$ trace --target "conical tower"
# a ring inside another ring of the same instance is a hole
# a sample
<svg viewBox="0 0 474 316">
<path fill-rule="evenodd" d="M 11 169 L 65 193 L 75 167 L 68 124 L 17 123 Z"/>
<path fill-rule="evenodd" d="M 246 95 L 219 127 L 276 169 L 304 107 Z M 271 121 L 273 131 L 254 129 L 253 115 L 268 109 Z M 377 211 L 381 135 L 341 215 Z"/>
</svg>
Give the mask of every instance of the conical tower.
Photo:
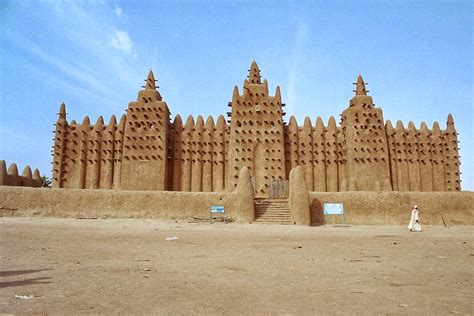
<svg viewBox="0 0 474 316">
<path fill-rule="evenodd" d="M 150 71 L 146 80 L 145 88 L 139 91 L 137 101 L 130 102 L 128 108 L 124 136 L 124 142 L 121 171 L 121 189 L 128 190 L 167 190 L 168 158 L 169 154 L 168 149 L 168 139 L 170 127 L 170 115 L 168 107 L 166 103 L 162 101 L 162 98 L 156 87 L 153 71 Z"/>
<path fill-rule="evenodd" d="M 342 119 L 341 123 L 343 140 L 343 150 L 346 156 L 344 163 L 344 168 L 346 179 L 354 179 L 358 190 L 363 191 L 374 191 L 376 184 L 386 183 L 391 179 L 387 139 L 384 123 L 382 109 L 374 107 L 372 97 L 367 95 L 366 84 L 360 74 L 356 82 L 355 95 L 350 101 L 349 106 L 342 114 Z"/>
<path fill-rule="evenodd" d="M 447 124 L 446 128 L 443 133 L 444 143 L 443 143 L 445 159 L 444 160 L 445 168 L 446 190 L 449 191 L 460 191 L 461 187 L 460 170 L 459 171 L 460 162 L 458 149 L 458 145 L 457 132 L 455 128 L 452 114 L 449 114 L 447 118 Z"/>
<path fill-rule="evenodd" d="M 60 105 L 60 109 L 58 115 L 58 119 L 55 125 L 55 132 L 53 150 L 53 169 L 52 188 L 58 188 L 63 187 L 63 183 L 65 174 L 64 166 L 66 143 L 68 136 L 68 123 L 66 117 L 66 107 L 64 102 Z"/>
<path fill-rule="evenodd" d="M 242 96 L 235 86 L 231 103 L 231 128 L 229 146 L 229 164 L 226 188 L 233 190 L 237 184 L 239 170 L 245 166 L 249 168 L 256 194 L 265 196 L 268 192 L 270 181 L 285 180 L 284 142 L 281 97 L 278 86 L 274 96 L 270 96 L 268 90 L 268 83 L 265 79 L 262 83 L 259 67 L 254 60 L 250 66 L 248 79 L 244 80 Z"/>
</svg>

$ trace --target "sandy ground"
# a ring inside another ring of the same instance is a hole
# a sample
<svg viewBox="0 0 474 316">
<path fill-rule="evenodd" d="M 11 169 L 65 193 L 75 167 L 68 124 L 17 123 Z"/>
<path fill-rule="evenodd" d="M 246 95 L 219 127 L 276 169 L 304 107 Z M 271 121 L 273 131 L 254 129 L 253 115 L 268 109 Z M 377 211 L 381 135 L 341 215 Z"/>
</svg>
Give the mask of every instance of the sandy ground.
<svg viewBox="0 0 474 316">
<path fill-rule="evenodd" d="M 317 227 L 191 223 L 128 219 L 87 220 L 38 218 L 0 218 L 0 312 L 7 314 L 31 314 L 38 313 L 61 314 L 231 314 L 280 314 L 289 315 L 312 314 L 473 314 L 473 280 L 474 272 L 473 227 L 424 227 L 423 233 L 409 233 L 404 227 L 382 226 Z M 15 295 L 32 295 L 31 299 L 16 299 Z M 180 239 L 172 241 L 165 240 L 173 235 Z"/>
</svg>

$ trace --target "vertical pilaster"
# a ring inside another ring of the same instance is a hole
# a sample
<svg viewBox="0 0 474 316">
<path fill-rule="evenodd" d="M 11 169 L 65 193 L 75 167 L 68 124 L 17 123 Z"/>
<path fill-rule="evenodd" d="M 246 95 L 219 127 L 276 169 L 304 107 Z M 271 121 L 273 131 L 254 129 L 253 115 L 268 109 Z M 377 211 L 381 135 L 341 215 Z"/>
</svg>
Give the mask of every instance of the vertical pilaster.
<svg viewBox="0 0 474 316">
<path fill-rule="evenodd" d="M 67 142 L 67 136 L 68 124 L 66 118 L 66 110 L 65 105 L 66 104 L 62 103 L 58 115 L 58 119 L 55 125 L 56 125 L 54 140 L 53 149 L 53 171 L 52 188 L 59 188 L 63 187 L 64 173 L 64 156 L 66 148 Z"/>
<path fill-rule="evenodd" d="M 313 157 L 314 161 L 313 163 L 314 169 L 313 178 L 314 176 L 314 190 L 320 192 L 327 192 L 327 185 L 326 187 L 327 180 L 326 167 L 325 146 L 325 130 L 323 122 L 321 117 L 317 117 L 316 123 L 314 128 L 312 137 L 313 141 L 313 147 L 314 153 Z"/>
</svg>

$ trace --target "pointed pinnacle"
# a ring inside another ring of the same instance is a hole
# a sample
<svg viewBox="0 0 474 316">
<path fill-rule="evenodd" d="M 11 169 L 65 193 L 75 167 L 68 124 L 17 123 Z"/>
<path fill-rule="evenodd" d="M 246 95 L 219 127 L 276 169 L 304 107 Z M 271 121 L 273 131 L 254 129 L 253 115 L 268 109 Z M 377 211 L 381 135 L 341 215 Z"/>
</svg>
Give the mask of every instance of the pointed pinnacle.
<svg viewBox="0 0 474 316">
<path fill-rule="evenodd" d="M 396 125 L 396 129 L 399 131 L 403 131 L 405 129 L 402 121 L 400 120 L 398 120 Z"/>
<path fill-rule="evenodd" d="M 192 115 L 188 115 L 185 125 L 186 128 L 189 128 L 195 125 L 195 123 L 194 119 Z"/>
<path fill-rule="evenodd" d="M 198 115 L 197 119 L 196 120 L 196 125 L 198 128 L 203 126 L 204 124 L 204 120 L 202 116 L 203 115 Z"/>
<path fill-rule="evenodd" d="M 237 85 L 234 85 L 233 94 L 233 98 L 236 97 L 240 96 L 239 95 L 239 91 Z"/>
<path fill-rule="evenodd" d="M 116 116 L 114 115 L 112 115 L 109 121 L 109 126 L 115 126 L 117 123 Z"/>
<path fill-rule="evenodd" d="M 22 173 L 22 176 L 27 178 L 30 179 L 32 178 L 32 171 L 29 165 L 27 165 L 24 169 Z"/>
<path fill-rule="evenodd" d="M 279 86 L 276 86 L 275 95 L 275 96 L 277 99 L 277 100 L 281 101 L 281 91 Z"/>
<path fill-rule="evenodd" d="M 356 92 L 355 90 L 356 95 L 367 95 L 367 93 L 364 81 L 360 73 L 357 79 L 356 88 Z"/>
<path fill-rule="evenodd" d="M 454 122 L 453 117 L 451 113 L 449 113 L 447 119 L 447 123 L 450 124 L 454 124 Z"/>
<path fill-rule="evenodd" d="M 173 124 L 175 126 L 182 126 L 182 119 L 180 115 L 178 114 L 177 114 L 174 119 Z"/>
<path fill-rule="evenodd" d="M 97 120 L 95 125 L 97 126 L 101 126 L 104 125 L 104 121 L 102 116 L 99 116 Z"/>
<path fill-rule="evenodd" d="M 324 124 L 322 119 L 319 115 L 316 120 L 315 128 L 318 129 L 324 129 Z"/>
<path fill-rule="evenodd" d="M 120 119 L 119 124 L 119 126 L 124 126 L 125 124 L 126 118 L 126 114 L 123 114 Z"/>
<path fill-rule="evenodd" d="M 59 118 L 57 119 L 66 119 L 66 107 L 64 102 L 62 102 L 60 106 L 60 109 L 58 115 L 59 113 Z"/>
<path fill-rule="evenodd" d="M 10 175 L 18 176 L 18 169 L 16 164 L 14 163 L 12 163 L 9 167 L 7 172 L 8 172 L 9 176 Z"/>
<path fill-rule="evenodd" d="M 328 129 L 335 130 L 336 130 L 337 126 L 336 127 L 336 122 L 334 116 L 330 116 L 329 120 L 328 121 Z"/>
<path fill-rule="evenodd" d="M 422 132 L 428 133 L 429 131 L 429 129 L 426 123 L 427 122 L 422 121 L 424 122 L 421 122 L 420 129 L 421 133 Z"/>
<path fill-rule="evenodd" d="M 213 128 L 215 125 L 214 120 L 212 116 L 208 116 L 208 119 L 207 117 L 205 125 L 209 128 Z"/>
<path fill-rule="evenodd" d="M 290 118 L 289 123 L 289 125 L 293 126 L 297 126 L 297 121 L 294 115 L 293 114 Z"/>
<path fill-rule="evenodd" d="M 219 129 L 220 127 L 224 128 L 226 124 L 225 119 L 223 115 L 219 115 L 217 121 L 216 125 Z"/>
<path fill-rule="evenodd" d="M 36 168 L 33 172 L 33 174 L 32 179 L 35 180 L 41 180 L 41 176 L 39 170 L 37 169 Z"/>
<path fill-rule="evenodd" d="M 261 83 L 260 71 L 258 66 L 255 60 L 254 59 L 250 67 L 249 74 L 248 79 L 249 77 L 249 83 L 256 84 L 261 84 L 262 82 Z"/>
<path fill-rule="evenodd" d="M 145 89 L 150 90 L 156 90 L 156 87 L 154 75 L 152 71 L 153 70 L 150 70 L 148 76 L 146 80 L 146 84 Z"/>
</svg>

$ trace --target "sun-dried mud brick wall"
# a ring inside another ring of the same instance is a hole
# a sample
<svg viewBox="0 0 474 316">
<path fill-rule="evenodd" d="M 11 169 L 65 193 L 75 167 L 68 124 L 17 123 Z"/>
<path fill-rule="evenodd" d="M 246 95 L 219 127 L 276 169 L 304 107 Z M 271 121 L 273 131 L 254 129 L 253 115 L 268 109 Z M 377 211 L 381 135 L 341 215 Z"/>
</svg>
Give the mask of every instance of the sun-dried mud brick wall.
<svg viewBox="0 0 474 316">
<path fill-rule="evenodd" d="M 360 191 L 461 191 L 457 135 L 452 116 L 448 116 L 446 129 L 442 130 L 436 121 L 430 130 L 424 122 L 418 130 L 411 121 L 406 129 L 400 121 L 393 127 L 390 121 L 384 121 L 382 109 L 374 105 L 372 97 L 367 94 L 366 84 L 360 75 L 357 80 L 354 97 L 350 100 L 348 108 L 342 112 L 339 124 L 331 116 L 325 125 L 319 116 L 313 122 L 308 116 L 300 126 L 293 116 L 285 123 L 284 105 L 278 85 L 273 95 L 269 93 L 267 80 L 262 80 L 258 66 L 254 61 L 250 66 L 248 78 L 244 80 L 242 90 L 234 86 L 227 122 L 221 114 L 217 119 L 189 116 L 184 123 L 179 114 L 171 122 L 170 111 L 156 87 L 153 72 L 149 73 L 145 86 L 139 91 L 137 101 L 130 102 L 126 113 L 118 124 L 114 115 L 106 126 L 101 116 L 93 126 L 86 116 L 80 125 L 73 121 L 67 123 L 65 105 L 61 105 L 53 146 L 53 187 L 74 188 L 211 192 L 231 191 L 236 188 L 240 168 L 247 167 L 257 196 L 268 196 L 270 188 L 280 187 L 288 180 L 290 171 L 297 166 L 302 166 L 308 190 L 323 192 Z"/>
<path fill-rule="evenodd" d="M 6 166 L 6 162 L 4 160 L 0 160 L 0 185 L 11 186 L 34 187 L 42 187 L 42 179 L 40 173 L 38 169 L 36 169 L 32 172 L 31 167 L 27 165 L 24 169 L 21 175 L 19 175 L 17 165 L 14 163 L 11 164 L 7 170 Z"/>
</svg>

